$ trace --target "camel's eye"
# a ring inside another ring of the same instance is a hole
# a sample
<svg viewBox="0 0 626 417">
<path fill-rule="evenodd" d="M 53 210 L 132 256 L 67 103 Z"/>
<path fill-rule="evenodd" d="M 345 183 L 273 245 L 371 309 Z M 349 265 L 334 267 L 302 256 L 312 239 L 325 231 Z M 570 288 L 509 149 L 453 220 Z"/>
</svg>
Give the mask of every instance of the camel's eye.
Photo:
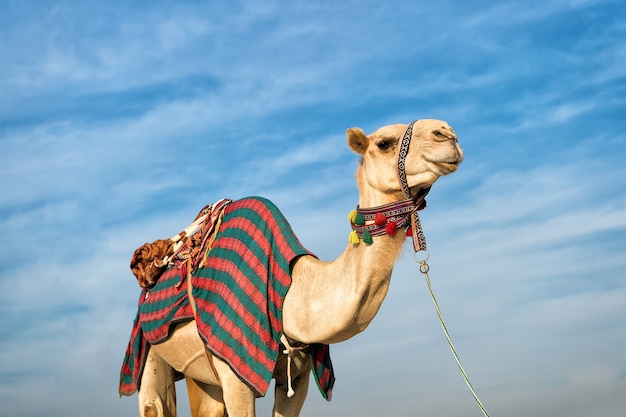
<svg viewBox="0 0 626 417">
<path fill-rule="evenodd" d="M 388 150 L 391 146 L 391 142 L 387 140 L 383 140 L 379 142 L 378 141 L 377 145 L 380 150 L 384 151 Z"/>
</svg>

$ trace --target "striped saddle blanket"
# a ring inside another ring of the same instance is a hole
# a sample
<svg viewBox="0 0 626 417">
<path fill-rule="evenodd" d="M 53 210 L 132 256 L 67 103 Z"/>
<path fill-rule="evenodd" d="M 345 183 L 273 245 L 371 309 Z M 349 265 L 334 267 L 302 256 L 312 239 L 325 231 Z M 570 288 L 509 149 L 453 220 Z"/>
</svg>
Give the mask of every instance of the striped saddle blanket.
<svg viewBox="0 0 626 417">
<path fill-rule="evenodd" d="M 225 207 L 219 229 L 208 256 L 203 265 L 191 274 L 193 296 L 196 303 L 198 332 L 211 353 L 227 362 L 243 381 L 247 383 L 260 397 L 268 390 L 279 354 L 280 338 L 282 334 L 282 304 L 291 282 L 290 267 L 297 257 L 310 254 L 300 243 L 286 219 L 273 203 L 260 197 L 252 197 L 232 202 Z M 149 345 L 165 341 L 174 324 L 194 318 L 187 292 L 186 276 L 178 267 L 174 266 L 165 271 L 153 288 L 141 290 L 137 312 L 121 371 L 119 389 L 120 395 L 132 395 L 138 389 Z M 323 397 L 329 401 L 335 380 L 328 345 L 314 344 L 310 346 L 313 374 Z"/>
</svg>

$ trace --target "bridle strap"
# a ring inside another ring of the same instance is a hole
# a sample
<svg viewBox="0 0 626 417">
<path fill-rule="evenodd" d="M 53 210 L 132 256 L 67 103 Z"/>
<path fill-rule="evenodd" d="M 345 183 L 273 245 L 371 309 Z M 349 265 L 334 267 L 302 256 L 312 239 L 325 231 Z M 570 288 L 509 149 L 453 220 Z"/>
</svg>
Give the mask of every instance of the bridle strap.
<svg viewBox="0 0 626 417">
<path fill-rule="evenodd" d="M 360 220 L 355 223 L 356 217 L 350 219 L 353 233 L 356 234 L 354 243 L 358 243 L 359 238 L 363 238 L 365 234 L 372 236 L 395 233 L 396 229 L 410 226 L 415 253 L 422 251 L 427 251 L 425 238 L 417 212 L 425 206 L 425 193 L 420 199 L 416 199 L 412 196 L 408 182 L 405 168 L 415 121 L 409 124 L 399 144 L 397 157 L 398 177 L 405 199 L 400 201 L 381 206 L 366 208 L 357 207 L 357 211 L 353 211 L 354 216 L 360 215 Z M 381 223 L 376 222 L 376 216 L 383 214 L 385 222 Z M 393 225 L 391 231 L 387 228 Z"/>
<path fill-rule="evenodd" d="M 405 167 L 406 167 L 406 158 L 408 154 L 413 131 L 413 127 L 416 121 L 414 121 L 408 125 L 398 148 L 398 156 L 397 160 L 398 172 L 398 176 L 401 187 L 406 199 L 412 199 L 410 188 L 408 184 Z M 414 252 L 427 251 L 425 236 L 423 232 L 417 211 L 417 205 L 411 214 L 411 224 Z"/>
<path fill-rule="evenodd" d="M 394 230 L 409 226 L 410 222 L 409 216 L 414 209 L 414 201 L 407 199 L 384 205 L 368 208 L 362 208 L 357 206 L 356 212 L 362 216 L 363 220 L 363 224 L 350 223 L 352 228 L 361 238 L 364 232 L 368 232 L 372 236 L 377 236 L 390 233 L 388 229 L 390 223 L 395 225 Z M 383 215 L 386 221 L 385 223 L 376 223 L 376 217 L 381 214 Z"/>
</svg>

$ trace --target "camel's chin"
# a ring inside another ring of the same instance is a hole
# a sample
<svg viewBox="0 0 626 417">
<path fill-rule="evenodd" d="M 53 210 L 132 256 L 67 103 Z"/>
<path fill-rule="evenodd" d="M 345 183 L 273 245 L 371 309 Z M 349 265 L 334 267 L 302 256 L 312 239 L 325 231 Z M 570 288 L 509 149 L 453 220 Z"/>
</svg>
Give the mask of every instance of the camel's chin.
<svg viewBox="0 0 626 417">
<path fill-rule="evenodd" d="M 418 185 L 411 187 L 410 186 L 411 199 L 417 204 L 421 202 L 426 196 L 430 190 L 431 188 L 431 184 L 420 184 L 422 185 Z"/>
</svg>

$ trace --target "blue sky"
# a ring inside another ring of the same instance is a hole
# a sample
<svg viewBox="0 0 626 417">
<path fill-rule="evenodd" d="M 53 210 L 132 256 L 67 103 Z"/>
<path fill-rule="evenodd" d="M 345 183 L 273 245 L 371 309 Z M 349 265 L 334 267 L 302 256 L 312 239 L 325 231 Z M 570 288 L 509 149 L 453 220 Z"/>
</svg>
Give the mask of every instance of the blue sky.
<svg viewBox="0 0 626 417">
<path fill-rule="evenodd" d="M 127 265 L 134 249 L 145 242 L 174 235 L 189 223 L 200 208 L 223 197 L 268 196 L 283 210 L 302 242 L 322 259 L 334 259 L 344 248 L 350 228 L 345 217 L 358 201 L 353 176 L 358 160 L 345 144 L 345 129 L 357 126 L 370 133 L 382 125 L 432 117 L 448 121 L 458 134 L 467 156 L 458 172 L 437 182 L 421 215 L 430 250 L 431 279 L 458 352 L 483 403 L 492 415 L 614 417 L 626 408 L 626 255 L 626 7 L 619 0 L 426 2 L 422 1 L 228 1 L 130 2 L 2 0 L 0 19 L 0 278 L 0 414 L 14 417 L 137 415 L 137 398 L 117 398 L 118 374 L 135 313 L 139 288 Z M 408 245 L 395 269 L 390 292 L 376 319 L 363 334 L 331 348 L 337 379 L 333 401 L 327 404 L 312 387 L 302 416 L 481 415 L 458 373 Z M 179 386 L 179 414 L 188 415 L 183 385 Z M 272 395 L 258 403 L 259 415 L 269 415 Z"/>
</svg>

